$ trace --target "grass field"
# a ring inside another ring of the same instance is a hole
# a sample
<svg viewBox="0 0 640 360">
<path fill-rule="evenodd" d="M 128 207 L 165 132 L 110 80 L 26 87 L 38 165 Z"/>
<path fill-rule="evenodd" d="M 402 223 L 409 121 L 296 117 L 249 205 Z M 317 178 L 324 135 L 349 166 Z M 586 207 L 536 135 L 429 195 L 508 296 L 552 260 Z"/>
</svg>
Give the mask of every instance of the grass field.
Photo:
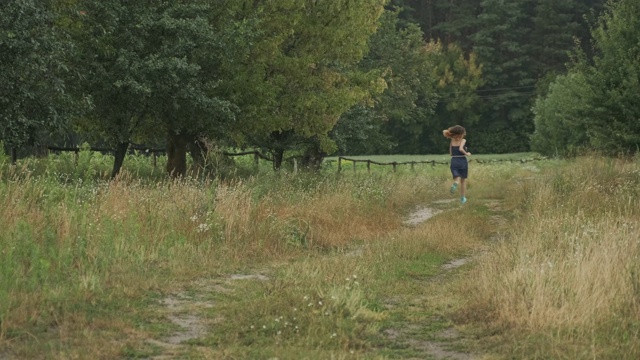
<svg viewBox="0 0 640 360">
<path fill-rule="evenodd" d="M 448 190 L 448 166 L 417 167 L 412 171 L 345 172 L 338 177 L 332 167 L 317 175 L 254 169 L 250 161 L 218 180 L 168 181 L 155 171 L 148 158 L 130 158 L 125 165 L 126 174 L 112 183 L 101 179 L 109 158 L 84 152 L 77 161 L 61 156 L 9 165 L 5 155 L 0 162 L 0 359 L 131 359 L 199 358 L 204 359 L 369 359 L 469 357 L 491 359 L 569 358 L 636 359 L 640 357 L 640 163 L 636 160 L 620 160 L 591 157 L 568 161 L 550 160 L 522 163 L 471 164 L 467 204 L 462 208 Z M 404 223 L 418 208 L 434 216 L 411 227 Z"/>
</svg>

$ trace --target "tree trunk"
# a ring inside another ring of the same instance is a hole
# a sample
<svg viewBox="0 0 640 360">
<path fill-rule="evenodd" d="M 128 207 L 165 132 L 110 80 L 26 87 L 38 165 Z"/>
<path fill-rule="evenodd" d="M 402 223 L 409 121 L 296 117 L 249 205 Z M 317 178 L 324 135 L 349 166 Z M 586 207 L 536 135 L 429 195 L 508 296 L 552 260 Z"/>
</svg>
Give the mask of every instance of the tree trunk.
<svg viewBox="0 0 640 360">
<path fill-rule="evenodd" d="M 174 178 L 178 178 L 186 176 L 187 165 L 186 160 L 187 149 L 189 142 L 188 137 L 183 134 L 177 134 L 172 131 L 169 131 L 167 145 L 167 163 L 166 170 L 169 175 Z"/>
<path fill-rule="evenodd" d="M 206 165 L 206 158 L 209 148 L 208 150 L 207 144 L 203 141 L 198 139 L 189 143 L 189 151 L 193 159 L 193 164 L 196 169 L 199 172 L 204 170 Z"/>
<path fill-rule="evenodd" d="M 272 153 L 273 153 L 273 166 L 274 170 L 278 170 L 281 169 L 284 157 L 284 149 L 274 149 Z"/>
<path fill-rule="evenodd" d="M 323 160 L 327 156 L 326 152 L 322 151 L 318 145 L 313 144 L 307 148 L 302 158 L 302 167 L 306 169 L 315 171 L 319 171 Z"/>
<path fill-rule="evenodd" d="M 128 149 L 129 143 L 127 142 L 122 142 L 117 144 L 115 153 L 114 154 L 114 162 L 112 171 L 111 175 L 111 179 L 114 179 L 119 173 L 122 167 Z"/>
</svg>

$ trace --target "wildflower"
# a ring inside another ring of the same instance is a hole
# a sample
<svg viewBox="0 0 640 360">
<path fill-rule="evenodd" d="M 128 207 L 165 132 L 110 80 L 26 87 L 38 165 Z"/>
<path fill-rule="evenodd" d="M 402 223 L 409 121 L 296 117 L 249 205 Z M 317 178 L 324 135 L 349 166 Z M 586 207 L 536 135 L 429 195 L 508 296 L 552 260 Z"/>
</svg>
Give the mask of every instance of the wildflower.
<svg viewBox="0 0 640 360">
<path fill-rule="evenodd" d="M 206 232 L 210 230 L 210 225 L 205 223 L 202 223 L 201 225 L 200 223 L 197 229 L 197 233 L 201 233 Z"/>
</svg>

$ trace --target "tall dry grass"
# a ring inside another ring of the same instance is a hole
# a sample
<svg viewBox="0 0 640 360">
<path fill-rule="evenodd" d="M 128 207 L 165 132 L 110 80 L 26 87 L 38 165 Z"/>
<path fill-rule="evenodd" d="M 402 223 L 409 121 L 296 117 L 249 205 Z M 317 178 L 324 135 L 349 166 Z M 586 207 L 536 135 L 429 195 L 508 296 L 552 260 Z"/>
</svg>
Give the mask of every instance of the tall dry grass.
<svg viewBox="0 0 640 360">
<path fill-rule="evenodd" d="M 543 345 L 532 343 L 530 347 L 541 346 L 548 356 L 637 358 L 640 354 L 640 168 L 638 162 L 590 157 L 578 160 L 562 168 L 548 169 L 533 179 L 503 184 L 508 204 L 514 204 L 515 217 L 505 235 L 505 240 L 497 244 L 483 258 L 465 286 L 467 292 L 473 295 L 467 313 L 478 319 L 488 320 L 496 326 L 531 336 L 545 334 L 547 349 Z M 559 347 L 568 352 L 554 353 Z M 575 346 L 574 350 L 566 350 L 567 346 Z"/>
<path fill-rule="evenodd" d="M 223 182 L 183 181 L 142 181 L 126 174 L 114 182 L 62 180 L 55 174 L 32 176 L 11 168 L 0 180 L 0 338 L 0 349 L 19 344 L 32 344 L 36 340 L 45 347 L 52 336 L 57 338 L 54 342 L 63 348 L 80 339 L 98 339 L 102 330 L 92 324 L 121 333 L 134 332 L 132 322 L 137 311 L 130 299 L 141 299 L 151 292 L 168 291 L 175 285 L 187 280 L 291 258 L 306 252 L 347 246 L 354 241 L 368 241 L 399 225 L 401 211 L 414 203 L 433 196 L 439 177 L 371 176 L 336 178 L 334 174 L 327 176 L 276 174 Z M 104 347 L 104 342 L 91 340 L 84 348 L 93 353 Z"/>
</svg>

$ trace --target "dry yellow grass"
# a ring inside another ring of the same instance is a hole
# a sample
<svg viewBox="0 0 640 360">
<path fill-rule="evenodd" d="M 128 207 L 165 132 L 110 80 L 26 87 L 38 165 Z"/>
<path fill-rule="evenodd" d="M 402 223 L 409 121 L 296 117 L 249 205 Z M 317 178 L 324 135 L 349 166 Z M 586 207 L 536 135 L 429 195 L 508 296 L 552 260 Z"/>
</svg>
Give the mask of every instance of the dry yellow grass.
<svg viewBox="0 0 640 360">
<path fill-rule="evenodd" d="M 601 356 L 625 342 L 640 340 L 640 336 L 627 325 L 640 322 L 640 168 L 637 163 L 619 160 L 605 160 L 598 158 L 587 158 L 576 161 L 561 169 L 550 169 L 531 181 L 503 183 L 507 198 L 505 203 L 514 206 L 512 210 L 516 215 L 505 235 L 506 240 L 497 244 L 481 258 L 477 267 L 463 287 L 473 296 L 466 313 L 484 321 L 488 320 L 500 328 L 506 327 L 518 332 L 533 334 L 558 334 L 554 341 L 560 344 L 587 344 L 606 343 L 598 345 Z M 640 347 L 625 347 L 628 354 L 640 354 Z"/>
<path fill-rule="evenodd" d="M 29 344 L 32 340 L 30 333 L 37 338 L 60 343 L 60 354 L 73 355 L 67 346 L 83 338 L 89 348 L 105 339 L 94 339 L 93 324 L 104 323 L 105 328 L 134 331 L 126 325 L 137 310 L 129 305 L 130 299 L 139 299 L 151 291 L 166 291 L 185 280 L 292 258 L 310 250 L 346 247 L 355 240 L 368 241 L 398 226 L 400 216 L 397 211 L 427 194 L 427 190 L 407 195 L 413 180 L 390 176 L 379 183 L 371 176 L 360 180 L 298 180 L 288 178 L 252 179 L 245 182 L 209 183 L 186 181 L 145 184 L 125 176 L 109 183 L 63 184 L 47 177 L 33 178 L 27 176 L 2 182 L 0 186 L 0 243 L 3 249 L 3 287 L 0 292 L 2 317 L 0 325 L 0 344 Z M 89 303 L 99 307 L 106 302 L 121 314 L 110 319 L 113 314 L 93 311 Z M 56 331 L 37 333 L 50 326 Z M 123 349 L 113 348 L 114 353 Z"/>
</svg>

